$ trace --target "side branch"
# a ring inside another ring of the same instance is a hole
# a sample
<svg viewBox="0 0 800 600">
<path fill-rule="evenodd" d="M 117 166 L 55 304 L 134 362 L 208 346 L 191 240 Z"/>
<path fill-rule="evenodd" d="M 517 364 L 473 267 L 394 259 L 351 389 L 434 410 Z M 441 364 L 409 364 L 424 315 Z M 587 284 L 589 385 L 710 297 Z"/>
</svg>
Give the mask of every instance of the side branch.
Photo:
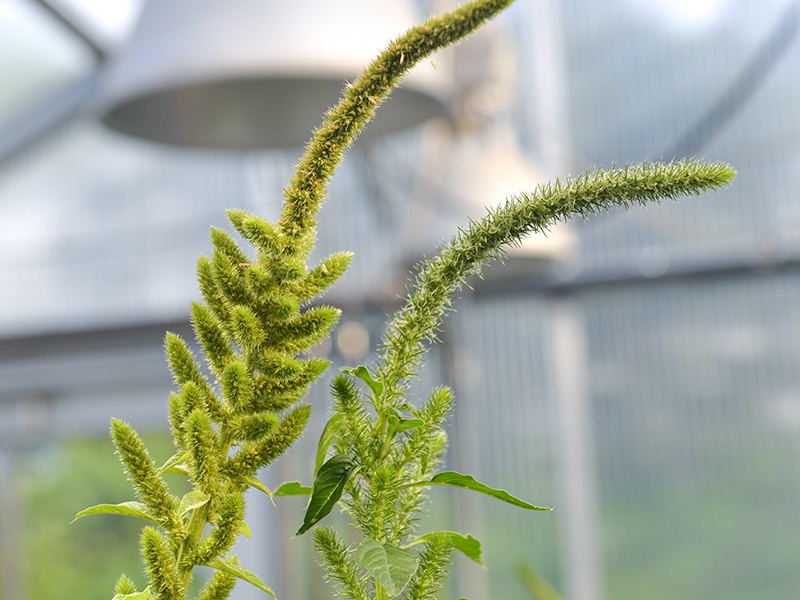
<svg viewBox="0 0 800 600">
<path fill-rule="evenodd" d="M 617 170 L 589 172 L 577 178 L 545 184 L 528 193 L 523 193 L 490 212 L 483 220 L 474 222 L 459 232 L 449 244 L 440 249 L 437 256 L 423 263 L 413 284 L 413 291 L 393 320 L 393 326 L 384 337 L 376 378 L 384 384 L 383 401 L 392 406 L 401 395 L 406 381 L 418 370 L 425 340 L 433 341 L 439 322 L 450 307 L 450 298 L 463 284 L 466 276 L 479 274 L 482 263 L 502 255 L 502 245 L 517 243 L 528 234 L 545 231 L 550 225 L 573 216 L 584 217 L 615 206 L 628 208 L 634 205 L 698 194 L 726 186 L 736 173 L 730 166 L 719 163 L 709 164 L 694 160 L 667 163 L 646 163 Z"/>
</svg>

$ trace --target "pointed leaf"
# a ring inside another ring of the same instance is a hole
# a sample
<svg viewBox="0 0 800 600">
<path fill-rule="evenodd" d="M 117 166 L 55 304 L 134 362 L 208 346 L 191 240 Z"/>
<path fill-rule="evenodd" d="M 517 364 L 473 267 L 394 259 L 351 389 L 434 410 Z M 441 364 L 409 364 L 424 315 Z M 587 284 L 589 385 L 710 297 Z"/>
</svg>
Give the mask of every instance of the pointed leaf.
<svg viewBox="0 0 800 600">
<path fill-rule="evenodd" d="M 213 568 L 229 573 L 251 584 L 274 597 L 275 598 L 274 592 L 253 572 L 239 565 L 220 559 L 216 559 L 206 565 Z"/>
<path fill-rule="evenodd" d="M 275 494 L 268 489 L 257 477 L 253 476 L 240 476 L 236 478 L 246 483 L 250 486 L 262 492 L 272 499 Z"/>
<path fill-rule="evenodd" d="M 423 420 L 415 418 L 406 418 L 401 416 L 396 410 L 392 409 L 387 418 L 387 434 L 389 437 L 397 435 L 397 434 L 419 426 L 425 423 Z"/>
<path fill-rule="evenodd" d="M 158 470 L 159 474 L 168 473 L 176 473 L 173 469 L 178 468 L 180 474 L 184 474 L 185 468 L 182 464 L 188 458 L 188 452 L 184 451 L 180 451 L 175 454 L 166 461 L 162 467 Z"/>
<path fill-rule="evenodd" d="M 294 496 L 299 495 L 306 496 L 310 496 L 312 491 L 312 487 L 303 486 L 297 481 L 283 483 L 279 486 L 274 493 L 274 496 Z"/>
<path fill-rule="evenodd" d="M 370 538 L 365 538 L 359 545 L 356 552 L 356 562 L 365 569 L 384 587 L 391 597 L 397 596 L 405 587 L 416 570 L 418 563 L 417 556 L 408 551 L 389 544 L 383 545 Z"/>
<path fill-rule="evenodd" d="M 165 473 L 177 474 L 186 476 L 190 476 L 189 466 L 185 463 L 180 463 L 171 466 L 160 472 Z"/>
<path fill-rule="evenodd" d="M 446 535 L 450 544 L 469 558 L 481 565 L 485 566 L 481 559 L 481 542 L 469 534 L 465 536 L 456 532 L 448 531 L 441 531 L 439 532 L 432 532 L 421 536 L 403 547 L 407 548 L 422 543 L 424 543 L 436 536 L 441 535 Z"/>
<path fill-rule="evenodd" d="M 446 485 L 464 488 L 480 492 L 519 507 L 531 510 L 549 511 L 553 508 L 542 507 L 536 506 L 526 502 L 510 494 L 506 490 L 492 488 L 475 480 L 471 475 L 467 475 L 455 472 L 443 472 L 434 476 L 431 480 L 410 484 L 406 487 L 425 485 Z"/>
<path fill-rule="evenodd" d="M 324 464 L 317 473 L 313 486 L 311 496 L 303 524 L 295 535 L 299 536 L 307 531 L 315 524 L 329 514 L 342 495 L 345 485 L 357 468 L 356 464 L 349 457 L 342 455 L 335 455 Z"/>
<path fill-rule="evenodd" d="M 424 422 L 422 419 L 412 418 L 401 418 L 397 426 L 395 433 L 400 433 L 420 426 L 424 424 Z"/>
<path fill-rule="evenodd" d="M 393 414 L 389 414 L 387 418 L 387 435 L 391 437 L 395 434 L 400 422 L 400 417 Z"/>
<path fill-rule="evenodd" d="M 238 529 L 239 533 L 243 535 L 250 540 L 251 536 L 251 532 L 249 527 L 246 522 L 242 521 Z"/>
<path fill-rule="evenodd" d="M 88 508 L 78 513 L 73 521 L 87 515 L 104 514 L 115 514 L 131 516 L 145 519 L 153 522 L 157 522 L 147 511 L 146 507 L 143 503 L 131 501 L 119 504 L 103 504 Z"/>
<path fill-rule="evenodd" d="M 198 508 L 206 504 L 210 500 L 210 496 L 199 490 L 192 490 L 183 497 L 180 503 L 178 511 L 180 516 L 183 516 L 191 510 Z"/>
<path fill-rule="evenodd" d="M 374 380 L 366 366 L 359 366 L 355 368 L 342 368 L 341 371 L 346 374 L 359 378 L 367 384 L 373 393 L 375 401 L 382 395 L 383 389 L 383 383 Z"/>
<path fill-rule="evenodd" d="M 145 590 L 141 592 L 137 592 L 129 594 L 116 594 L 111 600 L 153 600 L 150 591 L 149 585 Z"/>
<path fill-rule="evenodd" d="M 402 417 L 401 413 L 395 407 L 391 406 L 386 406 L 384 410 L 387 414 L 390 421 L 394 417 L 399 421 Z"/>
<path fill-rule="evenodd" d="M 318 472 L 320 468 L 324 463 L 329 448 L 342 424 L 343 420 L 341 414 L 334 414 L 328 421 L 325 426 L 319 440 L 318 445 L 314 469 L 314 473 Z"/>
</svg>

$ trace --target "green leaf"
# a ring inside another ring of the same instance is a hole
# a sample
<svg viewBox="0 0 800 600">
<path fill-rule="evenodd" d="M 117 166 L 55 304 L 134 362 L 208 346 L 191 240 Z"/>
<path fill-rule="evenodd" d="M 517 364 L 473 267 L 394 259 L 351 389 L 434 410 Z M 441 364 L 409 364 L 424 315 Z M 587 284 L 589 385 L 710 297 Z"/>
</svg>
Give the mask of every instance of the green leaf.
<svg viewBox="0 0 800 600">
<path fill-rule="evenodd" d="M 393 417 L 399 420 L 402 416 L 401 414 L 395 407 L 391 406 L 386 406 L 384 409 L 388 416 L 387 418 L 390 419 Z"/>
<path fill-rule="evenodd" d="M 382 394 L 384 386 L 383 383 L 376 381 L 371 375 L 367 367 L 362 365 L 355 368 L 342 368 L 340 372 L 359 378 L 367 384 L 373 393 L 375 400 L 378 400 Z"/>
<path fill-rule="evenodd" d="M 242 521 L 240 525 L 239 524 L 238 532 L 243 535 L 250 540 L 251 536 L 251 532 L 249 527 L 246 522 Z"/>
<path fill-rule="evenodd" d="M 455 549 L 461 552 L 474 561 L 483 566 L 485 566 L 481 559 L 481 542 L 469 534 L 465 536 L 456 532 L 448 531 L 441 531 L 439 532 L 432 532 L 421 536 L 403 547 L 406 548 L 425 542 L 439 535 L 446 535 L 448 539 L 448 543 Z"/>
<path fill-rule="evenodd" d="M 390 438 L 395 435 L 400 423 L 400 417 L 390 414 L 387 418 L 387 434 Z"/>
<path fill-rule="evenodd" d="M 324 463 L 328 450 L 344 420 L 340 414 L 334 414 L 328 421 L 325 426 L 319 440 L 314 469 L 316 474 Z"/>
<path fill-rule="evenodd" d="M 392 407 L 387 407 L 388 416 L 387 419 L 387 435 L 390 437 L 394 436 L 400 433 L 417 427 L 424 424 L 423 420 L 416 418 L 408 418 L 401 416 L 399 412 Z"/>
<path fill-rule="evenodd" d="M 180 516 L 183 516 L 191 510 L 198 508 L 206 504 L 210 500 L 210 496 L 199 490 L 192 490 L 183 497 L 180 503 L 178 511 Z"/>
<path fill-rule="evenodd" d="M 183 464 L 188 457 L 188 452 L 184 451 L 180 451 L 175 454 L 166 461 L 162 467 L 158 470 L 159 474 L 168 473 L 188 474 L 188 472 Z"/>
<path fill-rule="evenodd" d="M 275 598 L 274 592 L 253 572 L 239 565 L 220 559 L 216 559 L 206 565 L 213 568 L 229 573 L 251 584 L 274 597 Z"/>
<path fill-rule="evenodd" d="M 405 418 L 400 418 L 395 433 L 400 433 L 420 426 L 424 424 L 424 422 L 422 419 L 412 418 L 407 419 Z"/>
<path fill-rule="evenodd" d="M 526 502 L 510 494 L 506 490 L 492 488 L 475 480 L 471 475 L 467 475 L 454 472 L 443 472 L 434 476 L 431 480 L 409 484 L 406 487 L 425 485 L 446 485 L 464 488 L 480 492 L 519 507 L 531 510 L 549 511 L 553 508 L 542 507 L 536 506 Z"/>
<path fill-rule="evenodd" d="M 297 481 L 283 483 L 279 486 L 274 493 L 274 496 L 295 496 L 299 495 L 306 496 L 310 496 L 312 492 L 312 487 L 303 486 Z"/>
<path fill-rule="evenodd" d="M 240 476 L 236 478 L 246 483 L 250 486 L 262 492 L 272 499 L 275 494 L 268 489 L 257 477 L 253 476 Z"/>
<path fill-rule="evenodd" d="M 413 553 L 389 544 L 383 545 L 370 538 L 365 538 L 358 546 L 355 557 L 357 563 L 365 569 L 384 587 L 391 597 L 399 595 L 410 580 L 418 565 L 418 559 Z"/>
<path fill-rule="evenodd" d="M 344 455 L 335 455 L 328 460 L 319 470 L 316 475 L 303 524 L 295 535 L 299 536 L 306 532 L 315 524 L 328 515 L 341 497 L 346 483 L 358 467 L 350 458 Z"/>
<path fill-rule="evenodd" d="M 166 470 L 162 471 L 162 474 L 167 473 L 183 475 L 189 477 L 190 473 L 188 465 L 185 463 L 180 463 L 170 467 Z"/>
<path fill-rule="evenodd" d="M 131 501 L 118 504 L 103 504 L 88 508 L 78 513 L 73 522 L 84 516 L 99 514 L 115 514 L 131 516 L 145 519 L 153 522 L 157 522 L 147 511 L 146 507 L 143 503 Z"/>
<path fill-rule="evenodd" d="M 149 585 L 145 590 L 141 592 L 137 592 L 129 594 L 116 594 L 111 600 L 153 600 L 150 591 Z"/>
</svg>

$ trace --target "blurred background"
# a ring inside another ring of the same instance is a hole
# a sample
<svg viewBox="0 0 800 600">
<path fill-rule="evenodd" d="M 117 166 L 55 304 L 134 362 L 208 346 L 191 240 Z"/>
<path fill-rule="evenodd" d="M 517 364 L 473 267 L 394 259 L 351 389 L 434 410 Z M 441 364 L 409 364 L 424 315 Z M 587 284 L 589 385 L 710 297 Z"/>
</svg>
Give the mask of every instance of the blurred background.
<svg viewBox="0 0 800 600">
<path fill-rule="evenodd" d="M 445 597 L 531 599 L 520 572 L 534 568 L 569 600 L 791 599 L 800 593 L 800 268 L 800 1 L 775 0 L 517 0 L 509 10 L 468 41 L 419 65 L 344 160 L 322 211 L 315 260 L 342 249 L 356 252 L 351 269 L 325 298 L 345 313 L 330 342 L 314 350 L 339 366 L 371 363 L 387 316 L 398 308 L 410 266 L 463 225 L 511 193 L 590 168 L 693 156 L 730 162 L 739 172 L 730 189 L 698 199 L 594 216 L 527 242 L 461 294 L 413 392 L 416 399 L 443 382 L 457 392 L 447 466 L 555 511 L 531 514 L 472 494 L 435 490 L 432 520 L 421 525 L 471 533 L 483 541 L 486 570 L 457 557 Z M 161 346 L 167 329 L 191 339 L 188 304 L 199 297 L 194 272 L 197 256 L 210 253 L 209 226 L 227 227 L 224 209 L 237 206 L 274 220 L 302 145 L 343 86 L 389 40 L 417 19 L 452 6 L 448 0 L 388 1 L 0 0 L 0 598 L 7 600 L 107 599 L 120 572 L 143 584 L 135 519 L 103 515 L 69 523 L 84 507 L 133 499 L 106 432 L 112 415 L 132 422 L 160 462 L 172 454 L 165 419 L 171 380 Z M 283 598 L 331 598 L 306 536 L 293 540 L 306 500 L 248 495 L 248 517 L 253 536 L 236 547 L 241 559 Z M 268 486 L 299 478 L 310 484 L 315 444 L 329 407 L 325 380 L 311 389 L 314 418 L 303 441 L 261 476 Z M 242 582 L 235 599 L 264 597 Z"/>
</svg>

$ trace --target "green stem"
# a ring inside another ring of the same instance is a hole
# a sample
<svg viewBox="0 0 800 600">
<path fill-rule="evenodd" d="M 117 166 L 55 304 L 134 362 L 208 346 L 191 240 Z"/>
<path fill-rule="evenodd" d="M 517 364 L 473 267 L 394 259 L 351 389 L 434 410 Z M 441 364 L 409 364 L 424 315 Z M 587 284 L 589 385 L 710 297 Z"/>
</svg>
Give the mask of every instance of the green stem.
<svg viewBox="0 0 800 600">
<path fill-rule="evenodd" d="M 393 436 L 391 431 L 389 431 L 388 418 L 385 410 L 380 409 L 378 415 L 378 419 L 375 426 L 376 437 L 384 436 L 384 441 L 378 454 L 376 460 L 376 464 L 380 464 L 388 453 Z"/>
<path fill-rule="evenodd" d="M 388 593 L 382 585 L 376 581 L 375 583 L 376 587 L 376 600 L 390 600 Z"/>
<path fill-rule="evenodd" d="M 183 565 L 183 559 L 187 552 L 199 542 L 204 528 L 208 520 L 208 516 L 210 501 L 205 504 L 193 510 L 191 518 L 188 527 L 188 534 L 186 538 L 182 543 L 177 558 L 177 563 L 183 577 L 183 588 L 185 589 L 191 578 L 194 565 Z"/>
<path fill-rule="evenodd" d="M 205 526 L 208 522 L 209 511 L 211 503 L 210 497 L 208 502 L 192 511 L 192 515 L 187 529 L 188 531 L 186 539 L 182 542 L 177 559 L 177 563 L 183 575 L 183 586 L 185 590 L 191 578 L 194 566 L 193 564 L 183 566 L 183 560 L 186 553 L 200 542 Z M 219 451 L 221 456 L 226 456 L 230 449 L 230 440 L 222 439 L 220 443 Z M 225 428 L 223 423 L 223 432 L 221 435 L 225 437 Z"/>
<path fill-rule="evenodd" d="M 391 446 L 394 437 L 391 432 L 387 432 L 386 437 L 380 451 L 376 462 L 381 463 L 387 456 Z"/>
</svg>

